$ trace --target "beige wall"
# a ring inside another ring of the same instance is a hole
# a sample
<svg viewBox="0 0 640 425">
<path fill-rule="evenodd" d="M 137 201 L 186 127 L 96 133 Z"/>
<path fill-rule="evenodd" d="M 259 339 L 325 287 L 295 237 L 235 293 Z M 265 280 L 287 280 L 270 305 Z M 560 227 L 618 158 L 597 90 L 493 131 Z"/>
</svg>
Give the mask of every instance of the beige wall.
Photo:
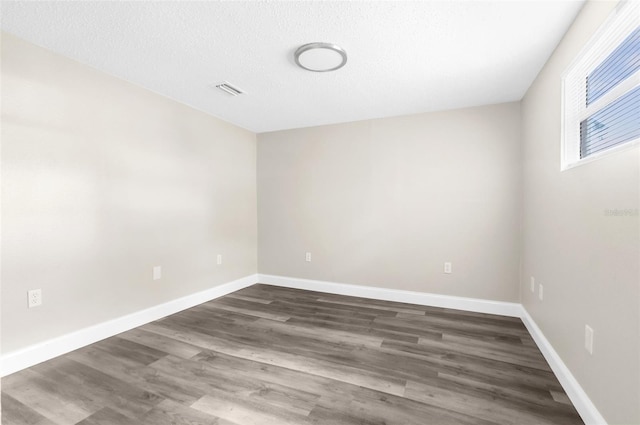
<svg viewBox="0 0 640 425">
<path fill-rule="evenodd" d="M 636 209 L 640 207 L 640 149 L 636 147 L 566 171 L 560 172 L 561 102 L 561 75 L 616 4 L 611 2 L 588 2 L 567 34 L 522 101 L 524 217 L 523 226 L 522 302 L 610 425 L 640 423 L 640 229 L 638 216 L 606 216 L 605 209 Z M 584 324 L 589 324 L 595 331 L 593 356 L 584 349 Z M 529 289 L 531 275 L 544 286 L 544 301 L 539 301 Z"/>
<path fill-rule="evenodd" d="M 8 352 L 255 273 L 256 269 L 256 142 L 254 134 L 3 33 L 2 44 L 2 274 L 2 349 Z M 42 288 L 44 304 L 40 308 L 26 309 L 27 289 Z M 163 278 L 152 281 L 152 266 L 162 265 Z M 223 254 L 223 265 L 216 266 L 216 254 Z"/>
<path fill-rule="evenodd" d="M 506 104 L 261 134 L 258 138 L 258 193 L 259 273 L 507 301 L 518 301 L 520 152 L 519 103 Z M 453 262 L 453 274 L 443 274 L 444 261 Z M 312 262 L 305 262 L 305 252 L 312 252 Z"/>
</svg>

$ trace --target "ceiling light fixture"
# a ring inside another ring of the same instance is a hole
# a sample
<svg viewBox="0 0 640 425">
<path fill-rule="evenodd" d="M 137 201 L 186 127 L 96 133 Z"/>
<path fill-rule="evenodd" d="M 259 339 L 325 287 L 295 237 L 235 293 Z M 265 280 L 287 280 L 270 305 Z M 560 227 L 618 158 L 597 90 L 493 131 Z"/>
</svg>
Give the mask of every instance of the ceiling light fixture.
<svg viewBox="0 0 640 425">
<path fill-rule="evenodd" d="M 316 72 L 325 72 L 337 70 L 345 65 L 347 61 L 347 55 L 345 50 L 335 44 L 320 42 L 315 42 L 300 46 L 295 52 L 294 57 L 297 65 L 306 70 Z"/>
</svg>

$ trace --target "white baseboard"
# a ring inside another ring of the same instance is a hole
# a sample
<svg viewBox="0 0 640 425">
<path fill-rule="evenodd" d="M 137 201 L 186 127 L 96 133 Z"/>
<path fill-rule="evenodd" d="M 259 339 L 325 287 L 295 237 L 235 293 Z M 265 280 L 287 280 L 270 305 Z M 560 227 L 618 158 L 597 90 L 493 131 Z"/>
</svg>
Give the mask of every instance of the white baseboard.
<svg viewBox="0 0 640 425">
<path fill-rule="evenodd" d="M 271 284 L 285 287 L 366 298 L 399 302 L 438 307 L 455 309 L 514 317 L 521 317 L 521 304 L 515 303 L 444 295 L 384 288 L 348 284 L 271 275 L 258 274 L 259 283 Z"/>
<path fill-rule="evenodd" d="M 578 412 L 586 425 L 606 425 L 606 421 L 597 409 L 563 361 L 532 318 L 523 306 L 521 306 L 521 319 L 534 340 Z"/>
<path fill-rule="evenodd" d="M 16 351 L 3 354 L 0 360 L 0 375 L 5 376 L 99 341 L 153 321 L 192 307 L 255 284 L 258 280 L 259 275 L 255 274 L 168 302 L 137 312 L 64 335 Z"/>
</svg>

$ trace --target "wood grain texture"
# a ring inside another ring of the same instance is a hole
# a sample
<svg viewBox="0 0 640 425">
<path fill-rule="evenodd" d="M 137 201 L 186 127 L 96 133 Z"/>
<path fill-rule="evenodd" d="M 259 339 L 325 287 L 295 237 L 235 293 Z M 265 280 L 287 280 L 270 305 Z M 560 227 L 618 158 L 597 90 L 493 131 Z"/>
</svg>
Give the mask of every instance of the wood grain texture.
<svg viewBox="0 0 640 425">
<path fill-rule="evenodd" d="M 108 424 L 177 425 L 267 425 L 342 424 L 346 425 L 503 424 L 579 424 L 583 423 L 520 319 L 446 309 L 342 296 L 258 284 L 105 340 L 9 376 L 2 380 L 3 425 L 99 425 Z"/>
</svg>

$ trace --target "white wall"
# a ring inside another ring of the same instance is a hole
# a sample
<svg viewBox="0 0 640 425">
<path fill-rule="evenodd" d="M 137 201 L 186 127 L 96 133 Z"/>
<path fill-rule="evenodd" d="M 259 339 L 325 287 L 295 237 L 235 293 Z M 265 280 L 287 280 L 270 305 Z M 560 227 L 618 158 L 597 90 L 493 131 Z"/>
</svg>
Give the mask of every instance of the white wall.
<svg viewBox="0 0 640 425">
<path fill-rule="evenodd" d="M 254 134 L 150 92 L 10 36 L 2 34 L 2 288 L 2 349 L 6 353 L 224 283 L 256 272 L 256 142 Z M 27 310 L 27 289 L 42 288 L 44 305 Z M 162 265 L 163 278 L 152 282 L 152 266 Z M 223 254 L 223 266 L 215 266 L 216 254 Z"/>
<path fill-rule="evenodd" d="M 522 302 L 605 418 L 611 424 L 640 424 L 640 228 L 638 216 L 607 216 L 606 209 L 638 209 L 640 205 L 640 149 L 636 147 L 566 171 L 560 172 L 561 110 L 561 78 L 563 73 L 615 5 L 615 2 L 588 2 L 551 58 L 528 91 L 522 103 L 523 155 L 523 225 Z M 595 331 L 594 354 L 590 355 L 584 348 L 584 324 L 589 324 Z M 529 289 L 531 275 L 544 287 L 544 301 L 540 301 Z"/>
<path fill-rule="evenodd" d="M 520 152 L 519 103 L 474 108 L 268 133 L 258 135 L 258 189 L 259 273 L 506 301 L 518 301 Z M 444 261 L 453 262 L 453 274 L 443 274 Z M 312 262 L 305 262 L 305 252 L 312 252 Z"/>
</svg>

